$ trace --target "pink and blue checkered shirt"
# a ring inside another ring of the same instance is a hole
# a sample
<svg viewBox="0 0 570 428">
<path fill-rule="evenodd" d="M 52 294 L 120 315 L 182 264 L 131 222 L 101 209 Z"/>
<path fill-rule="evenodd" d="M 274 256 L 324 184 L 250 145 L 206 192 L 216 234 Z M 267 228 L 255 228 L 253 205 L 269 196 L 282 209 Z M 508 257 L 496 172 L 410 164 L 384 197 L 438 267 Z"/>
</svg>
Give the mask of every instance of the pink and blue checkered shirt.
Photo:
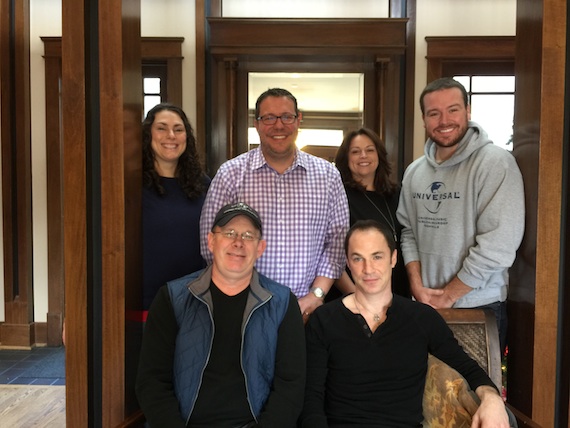
<svg viewBox="0 0 570 428">
<path fill-rule="evenodd" d="M 338 170 L 327 161 L 298 150 L 293 165 L 281 175 L 267 165 L 260 149 L 256 148 L 223 163 L 211 183 L 202 211 L 200 223 L 201 252 L 205 260 L 211 263 L 212 256 L 207 247 L 207 234 L 211 229 L 215 215 L 222 206 L 230 203 L 245 202 L 255 209 L 260 215 L 263 227 L 263 237 L 267 242 L 267 247 L 263 255 L 257 260 L 256 267 L 259 272 L 280 283 L 289 287 L 298 298 L 305 296 L 316 277 L 338 278 L 345 267 L 344 241 L 349 225 L 349 210 L 346 194 Z"/>
</svg>

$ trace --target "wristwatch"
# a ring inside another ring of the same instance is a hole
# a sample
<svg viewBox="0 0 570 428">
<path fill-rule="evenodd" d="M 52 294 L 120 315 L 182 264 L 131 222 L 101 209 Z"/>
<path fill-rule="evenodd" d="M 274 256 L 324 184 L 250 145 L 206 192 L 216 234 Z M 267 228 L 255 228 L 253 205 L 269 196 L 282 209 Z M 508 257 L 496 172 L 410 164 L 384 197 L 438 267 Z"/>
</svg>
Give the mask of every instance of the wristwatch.
<svg viewBox="0 0 570 428">
<path fill-rule="evenodd" d="M 311 292 L 317 297 L 321 299 L 324 299 L 326 295 L 326 294 L 322 288 L 318 287 L 313 287 L 309 289 L 309 292 Z"/>
</svg>

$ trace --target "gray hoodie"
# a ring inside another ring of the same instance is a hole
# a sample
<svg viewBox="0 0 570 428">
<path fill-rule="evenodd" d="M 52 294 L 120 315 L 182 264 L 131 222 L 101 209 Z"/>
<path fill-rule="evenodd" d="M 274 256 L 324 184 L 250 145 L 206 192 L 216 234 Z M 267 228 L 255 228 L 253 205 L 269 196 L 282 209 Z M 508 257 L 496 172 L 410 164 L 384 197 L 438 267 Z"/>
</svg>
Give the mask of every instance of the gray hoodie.
<svg viewBox="0 0 570 428">
<path fill-rule="evenodd" d="M 524 194 L 522 176 L 514 158 L 511 153 L 494 145 L 485 132 L 477 123 L 469 121 L 467 132 L 451 158 L 439 164 L 435 160 L 435 143 L 429 138 L 426 143 L 424 155 L 412 163 L 405 171 L 397 214 L 398 220 L 403 226 L 401 246 L 405 263 L 420 261 L 422 280 L 425 287 L 440 288 L 444 286 L 456 276 L 473 290 L 458 300 L 453 307 L 474 307 L 505 300 L 507 296 L 508 269 L 513 263 L 524 233 Z"/>
</svg>

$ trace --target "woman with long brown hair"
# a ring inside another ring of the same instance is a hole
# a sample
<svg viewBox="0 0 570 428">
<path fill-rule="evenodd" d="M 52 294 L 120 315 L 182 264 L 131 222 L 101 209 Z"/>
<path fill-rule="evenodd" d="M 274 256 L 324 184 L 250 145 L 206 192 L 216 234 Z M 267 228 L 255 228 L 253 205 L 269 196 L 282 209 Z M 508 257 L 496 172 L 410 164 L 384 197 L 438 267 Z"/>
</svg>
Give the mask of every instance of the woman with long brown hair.
<svg viewBox="0 0 570 428">
<path fill-rule="evenodd" d="M 391 177 L 392 170 L 385 147 L 379 136 L 373 131 L 367 128 L 361 128 L 346 134 L 335 158 L 335 163 L 340 172 L 348 198 L 350 213 L 350 225 L 359 220 L 373 219 L 385 225 L 390 229 L 397 244 L 398 258 L 393 274 L 393 291 L 397 294 L 410 298 L 409 284 L 399 246 L 401 227 L 396 217 L 396 213 L 399 197 L 399 186 Z M 349 272 L 345 271 L 339 281 L 342 289 L 349 287 L 354 287 Z"/>
</svg>

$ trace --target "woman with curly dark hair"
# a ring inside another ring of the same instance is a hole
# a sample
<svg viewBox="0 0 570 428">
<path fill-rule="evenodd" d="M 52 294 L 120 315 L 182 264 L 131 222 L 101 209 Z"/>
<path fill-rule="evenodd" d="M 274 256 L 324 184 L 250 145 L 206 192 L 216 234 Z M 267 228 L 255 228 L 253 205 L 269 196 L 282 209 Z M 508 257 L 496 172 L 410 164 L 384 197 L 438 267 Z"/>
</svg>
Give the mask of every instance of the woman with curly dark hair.
<svg viewBox="0 0 570 428">
<path fill-rule="evenodd" d="M 351 226 L 358 220 L 374 219 L 385 225 L 391 230 L 397 244 L 398 260 L 393 273 L 393 291 L 397 294 L 410 298 L 409 284 L 399 245 L 401 228 L 396 217 L 396 212 L 399 199 L 399 187 L 390 176 L 392 170 L 385 147 L 379 136 L 373 131 L 367 128 L 362 128 L 346 134 L 335 158 L 335 163 L 340 172 L 348 198 L 350 213 L 350 222 Z M 346 271 L 339 280 L 344 286 L 353 286 L 350 276 Z"/>
<path fill-rule="evenodd" d="M 210 181 L 202 169 L 196 147 L 196 142 L 193 129 L 183 109 L 171 104 L 163 103 L 157 105 L 150 110 L 142 124 L 143 178 L 143 310 L 148 309 L 158 289 L 168 281 L 196 271 L 205 266 L 199 247 L 199 220 L 205 197 Z"/>
</svg>

